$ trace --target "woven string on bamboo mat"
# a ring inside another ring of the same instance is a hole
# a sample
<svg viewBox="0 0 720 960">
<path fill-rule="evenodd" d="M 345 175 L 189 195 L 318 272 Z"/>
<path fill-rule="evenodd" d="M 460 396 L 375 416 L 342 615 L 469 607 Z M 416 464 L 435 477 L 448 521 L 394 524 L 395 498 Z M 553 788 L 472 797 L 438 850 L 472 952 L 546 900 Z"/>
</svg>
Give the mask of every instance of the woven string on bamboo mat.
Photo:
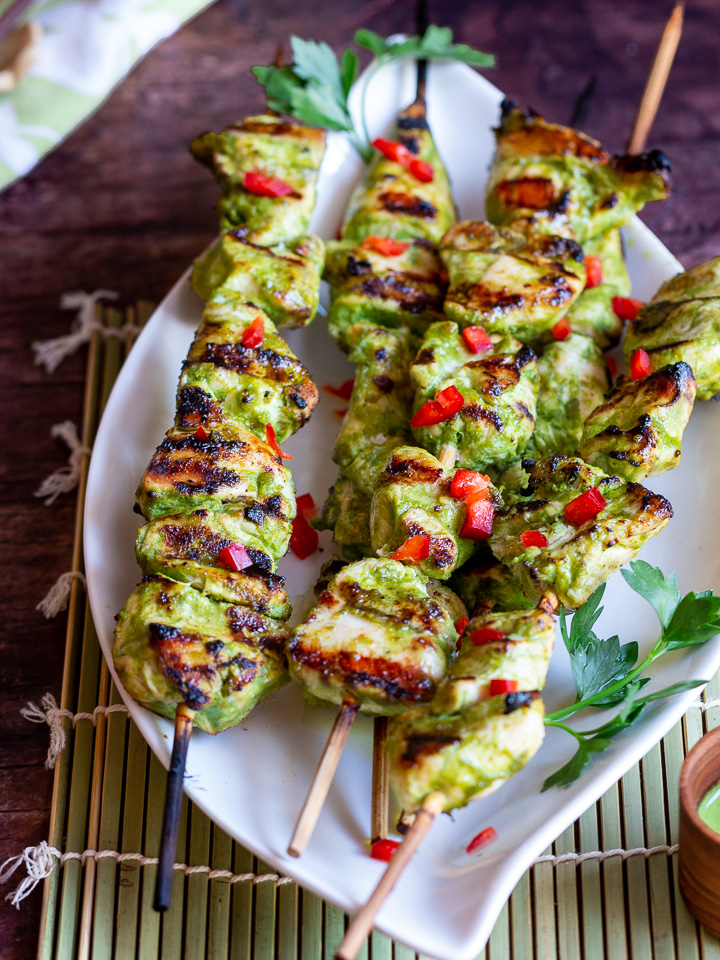
<svg viewBox="0 0 720 960">
<path fill-rule="evenodd" d="M 150 315 L 151 305 L 143 302 L 123 311 L 104 305 L 99 295 L 76 296 L 74 304 L 81 311 L 70 336 L 35 353 L 51 369 L 82 342 L 89 342 L 82 429 L 62 431 L 72 458 L 63 472 L 66 490 L 77 483 L 78 506 L 71 569 L 40 610 L 50 616 L 67 604 L 66 648 L 60 704 L 45 700 L 29 718 L 48 723 L 54 780 L 49 838 L 4 867 L 29 886 L 45 877 L 38 957 L 44 960 L 155 960 L 323 960 L 333 955 L 348 922 L 343 912 L 279 876 L 216 826 L 184 798 L 171 909 L 161 917 L 152 906 L 166 774 L 129 718 L 101 655 L 85 595 L 82 549 L 82 514 L 89 453 L 106 400 L 135 335 Z M 700 703 L 636 766 L 566 830 L 519 881 L 481 955 L 484 960 L 596 960 L 720 960 L 720 942 L 702 931 L 684 908 L 677 886 L 677 782 L 684 755 L 707 729 L 720 725 L 720 684 L 715 676 Z M 365 960 L 414 960 L 415 952 L 374 931 L 360 955 Z"/>
</svg>

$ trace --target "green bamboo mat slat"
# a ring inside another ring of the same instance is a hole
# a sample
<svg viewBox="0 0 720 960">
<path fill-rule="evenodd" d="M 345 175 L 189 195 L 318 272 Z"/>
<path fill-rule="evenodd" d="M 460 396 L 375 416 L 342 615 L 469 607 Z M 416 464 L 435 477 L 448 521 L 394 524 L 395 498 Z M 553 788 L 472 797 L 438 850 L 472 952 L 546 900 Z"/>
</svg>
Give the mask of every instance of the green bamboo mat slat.
<svg viewBox="0 0 720 960">
<path fill-rule="evenodd" d="M 45 882 L 38 958 L 42 960 L 74 960 L 85 941 L 93 960 L 330 960 L 348 924 L 343 912 L 293 884 L 237 882 L 175 872 L 171 909 L 161 917 L 152 908 L 156 866 L 102 859 L 92 869 L 70 860 Z M 720 942 L 700 930 L 684 906 L 677 887 L 677 859 L 660 853 L 651 857 L 536 865 L 521 878 L 478 960 L 720 960 Z M 107 849 L 158 856 L 166 773 L 125 713 L 116 713 L 93 723 L 64 724 L 68 745 L 58 758 L 54 778 L 50 844 L 66 850 Z M 557 840 L 550 853 L 668 844 L 677 842 L 677 781 L 684 756 L 706 730 L 720 725 L 720 708 L 694 709 L 649 754 Z M 77 712 L 121 702 L 117 691 L 108 684 L 84 593 L 75 583 L 70 599 L 61 707 Z M 235 842 L 184 799 L 176 860 L 241 873 L 275 872 Z M 91 446 L 106 401 L 131 340 L 94 336 L 89 349 L 82 440 Z M 375 931 L 363 947 L 359 960 L 423 960 L 423 956 Z M 98 317 L 114 328 L 129 320 L 144 324 L 153 307 L 142 302 L 130 313 L 99 307 Z M 78 514 L 73 568 L 82 570 L 82 513 Z M 714 677 L 705 698 L 720 699 L 720 679 Z M 86 485 L 84 473 L 77 493 L 81 503 Z M 96 818 L 90 822 L 95 795 Z M 81 914 L 89 920 L 81 930 Z"/>
</svg>

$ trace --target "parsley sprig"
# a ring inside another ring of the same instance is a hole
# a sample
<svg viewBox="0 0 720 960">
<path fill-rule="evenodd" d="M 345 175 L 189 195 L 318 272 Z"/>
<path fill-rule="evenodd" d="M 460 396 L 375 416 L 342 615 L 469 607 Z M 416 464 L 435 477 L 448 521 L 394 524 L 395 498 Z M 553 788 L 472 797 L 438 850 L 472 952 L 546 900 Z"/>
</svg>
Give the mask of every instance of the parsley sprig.
<svg viewBox="0 0 720 960">
<path fill-rule="evenodd" d="M 606 585 L 600 586 L 574 616 L 569 631 L 564 611 L 560 618 L 562 638 L 569 653 L 577 692 L 576 703 L 548 715 L 545 719 L 547 725 L 560 728 L 576 738 L 579 747 L 573 757 L 545 781 L 543 790 L 556 786 L 567 786 L 577 780 L 596 754 L 610 746 L 612 739 L 630 727 L 650 703 L 696 687 L 708 681 L 702 680 L 682 680 L 654 693 L 641 696 L 641 690 L 651 680 L 643 674 L 653 662 L 668 652 L 704 643 L 720 632 L 720 598 L 707 591 L 680 595 L 675 574 L 664 575 L 660 569 L 642 561 L 636 561 L 621 573 L 631 588 L 650 603 L 659 618 L 661 633 L 647 656 L 638 664 L 638 645 L 634 641 L 622 645 L 617 635 L 602 641 L 593 630 L 603 610 L 600 605 Z M 611 720 L 591 730 L 577 731 L 562 721 L 586 707 L 605 708 L 617 707 L 621 709 Z"/>
<path fill-rule="evenodd" d="M 354 44 L 373 53 L 376 59 L 366 79 L 361 102 L 361 132 L 356 129 L 348 105 L 348 96 L 358 73 L 360 57 L 350 48 L 346 49 L 339 61 L 333 51 L 326 43 L 307 40 L 294 36 L 289 38 L 294 60 L 291 66 L 255 66 L 253 71 L 261 84 L 266 88 L 269 108 L 287 114 L 313 125 L 348 133 L 352 143 L 365 160 L 372 155 L 366 121 L 365 99 L 370 79 L 384 65 L 404 60 L 419 59 L 462 62 L 479 67 L 492 67 L 496 61 L 493 56 L 476 50 L 464 44 L 453 44 L 451 28 L 430 25 L 423 36 L 413 36 L 402 42 L 392 43 L 367 29 L 358 30 L 354 36 Z"/>
</svg>

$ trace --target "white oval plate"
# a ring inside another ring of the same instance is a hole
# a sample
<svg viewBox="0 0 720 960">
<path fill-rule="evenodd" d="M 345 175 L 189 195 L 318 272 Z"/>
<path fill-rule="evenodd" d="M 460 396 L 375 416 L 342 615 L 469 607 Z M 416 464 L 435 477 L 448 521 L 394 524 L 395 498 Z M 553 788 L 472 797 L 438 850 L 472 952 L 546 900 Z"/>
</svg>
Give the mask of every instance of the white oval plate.
<svg viewBox="0 0 720 960">
<path fill-rule="evenodd" d="M 551 842 L 664 735 L 698 695 L 693 692 L 653 705 L 631 733 L 619 738 L 571 788 L 540 793 L 542 781 L 571 756 L 573 739 L 553 728 L 535 759 L 497 794 L 438 821 L 377 919 L 378 928 L 420 952 L 442 958 L 470 960 L 481 950 L 504 903 L 522 873 Z M 290 686 L 257 707 L 242 725 L 214 738 L 195 731 L 189 757 L 186 793 L 223 829 L 283 873 L 351 913 L 367 900 L 384 867 L 368 857 L 372 724 L 366 717 L 357 720 L 311 844 L 300 861 L 286 856 L 287 843 L 333 719 L 331 711 L 305 705 L 299 690 Z M 99 638 L 110 666 L 114 616 L 139 579 L 132 549 L 138 521 L 132 510 L 134 490 L 155 447 L 173 420 L 176 381 L 203 308 L 184 275 L 164 300 L 137 341 L 117 381 L 97 435 L 88 481 L 85 522 L 85 556 L 90 600 Z M 716 444 L 702 441 L 717 425 L 718 411 L 714 404 L 700 404 L 685 435 L 682 466 L 651 484 L 674 503 L 675 515 L 668 528 L 644 549 L 643 558 L 679 575 L 681 590 L 720 588 L 720 561 L 714 548 L 720 533 L 720 500 L 715 489 L 720 457 Z M 502 93 L 468 67 L 452 64 L 431 67 L 429 85 L 430 123 L 451 176 L 462 218 L 483 216 L 486 173 L 494 145 L 490 127 L 497 122 Z M 324 391 L 311 423 L 288 443 L 297 490 L 322 502 L 336 472 L 330 457 L 339 422 L 332 412 L 342 406 Z M 311 228 L 325 237 L 334 237 L 350 191 L 361 170 L 361 162 L 342 135 L 331 135 L 319 182 L 319 200 Z M 638 640 L 642 653 L 657 637 L 658 625 L 650 608 L 616 576 L 608 583 L 600 635 Z M 681 266 L 647 228 L 635 219 L 627 230 L 628 262 L 635 297 L 647 298 Z M 320 385 L 343 383 L 353 372 L 318 318 L 308 330 L 291 331 L 286 338 Z M 413 99 L 413 68 L 387 67 L 373 79 L 368 97 L 371 134 L 378 135 L 390 129 L 396 112 Z M 720 662 L 720 644 L 717 639 L 694 652 L 667 656 L 654 669 L 655 687 L 689 677 L 710 678 Z M 321 537 L 322 552 L 303 562 L 289 555 L 281 565 L 298 616 L 306 610 L 320 565 L 332 554 L 329 533 Z M 155 753 L 167 767 L 173 728 L 123 694 L 132 716 Z M 544 695 L 548 711 L 571 703 L 574 690 L 566 651 L 559 640 Z M 463 852 L 470 839 L 489 824 L 497 829 L 498 841 L 473 857 Z"/>
</svg>

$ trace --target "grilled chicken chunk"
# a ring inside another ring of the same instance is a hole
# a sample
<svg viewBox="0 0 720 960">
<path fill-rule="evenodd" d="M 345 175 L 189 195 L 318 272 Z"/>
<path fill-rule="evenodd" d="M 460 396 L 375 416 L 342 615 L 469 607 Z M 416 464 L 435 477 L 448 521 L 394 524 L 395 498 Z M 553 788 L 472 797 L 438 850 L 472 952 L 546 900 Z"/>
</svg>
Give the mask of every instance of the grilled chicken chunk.
<svg viewBox="0 0 720 960">
<path fill-rule="evenodd" d="M 588 463 L 628 480 L 637 482 L 675 467 L 680 463 L 682 435 L 692 412 L 696 391 L 696 382 L 691 368 L 683 362 L 662 368 L 644 379 L 635 381 L 620 377 L 604 402 L 586 418 L 579 454 Z"/>
<path fill-rule="evenodd" d="M 408 240 L 406 250 L 395 254 L 382 252 L 384 238 L 371 238 L 362 243 L 346 240 L 328 242 L 324 277 L 331 285 L 331 305 L 328 317 L 328 331 L 345 347 L 347 326 L 357 322 L 370 323 L 385 327 L 407 327 L 420 336 L 431 322 L 443 319 L 443 302 L 446 286 L 435 246 L 425 239 Z"/>
<path fill-rule="evenodd" d="M 533 217 L 539 230 L 543 229 L 543 219 L 549 228 L 558 215 L 566 217 L 576 239 L 583 245 L 589 239 L 622 225 L 648 201 L 665 199 L 671 187 L 670 162 L 660 150 L 644 154 L 613 157 L 606 153 L 598 142 L 570 128 L 549 123 L 530 110 L 523 110 L 513 101 L 505 100 L 502 105 L 500 125 L 496 132 L 497 146 L 487 186 L 487 211 L 490 222 L 506 227 L 519 217 Z"/>
<path fill-rule="evenodd" d="M 159 577 L 149 577 L 133 591 L 118 615 L 113 648 L 113 659 L 123 686 L 139 703 L 172 720 L 177 704 L 184 703 L 196 711 L 193 725 L 210 733 L 217 733 L 240 722 L 255 704 L 289 681 L 283 647 L 288 635 L 287 626 L 244 607 L 210 599 L 189 586 Z"/>
<path fill-rule="evenodd" d="M 720 393 L 720 257 L 708 261 L 680 274 L 663 284 L 650 302 L 640 310 L 634 320 L 628 323 L 625 334 L 624 349 L 627 358 L 639 347 L 648 353 L 652 370 L 656 371 L 667 365 L 683 361 L 692 368 L 697 384 L 697 400 L 707 400 Z"/>
<path fill-rule="evenodd" d="M 243 512 L 212 513 L 206 510 L 199 510 L 189 514 L 170 516 L 150 522 L 140 529 L 136 542 L 136 558 L 145 575 L 160 575 L 169 579 L 188 584 L 208 596 L 239 604 L 276 619 L 287 619 L 291 611 L 290 601 L 285 591 L 283 578 L 275 574 L 276 561 L 284 553 L 275 549 L 274 556 L 267 552 L 265 538 L 256 535 L 256 526 L 246 519 Z M 238 571 L 230 569 L 218 560 L 221 552 L 235 544 L 242 544 L 253 565 Z"/>
<path fill-rule="evenodd" d="M 174 429 L 170 430 L 152 458 L 136 495 L 137 503 L 143 516 L 149 520 L 200 509 L 223 512 L 229 503 L 236 509 L 244 509 L 245 517 L 262 529 L 266 517 L 285 522 L 289 531 L 290 521 L 295 515 L 294 491 L 289 471 L 269 446 L 252 434 L 228 422 L 209 432 L 208 439 L 200 439 L 196 435 Z"/>
<path fill-rule="evenodd" d="M 194 430 L 201 426 L 207 430 L 220 427 L 228 418 L 264 440 L 266 425 L 272 426 L 280 443 L 295 432 L 310 418 L 318 399 L 318 392 L 307 370 L 278 334 L 272 322 L 256 308 L 235 296 L 217 297 L 208 304 L 183 368 L 178 389 L 176 426 L 180 429 Z M 242 342 L 243 334 L 259 315 L 263 319 L 264 331 L 262 342 L 258 347 L 245 347 Z"/>
<path fill-rule="evenodd" d="M 446 443 L 455 446 L 458 452 L 456 466 L 480 470 L 493 466 L 499 467 L 515 458 L 527 443 L 534 429 L 538 386 L 536 356 L 531 348 L 510 337 L 496 338 L 492 350 L 477 354 L 470 353 L 464 343 L 457 325 L 449 321 L 433 324 L 428 330 L 410 372 L 416 390 L 415 411 L 447 387 L 454 386 L 464 398 L 464 404 L 459 413 L 439 424 L 416 428 L 414 432 L 419 444 L 436 455 Z"/>
<path fill-rule="evenodd" d="M 505 494 L 507 505 L 496 514 L 492 534 L 488 543 L 494 555 L 505 564 L 521 582 L 526 596 L 536 604 L 545 590 L 554 590 L 565 609 L 572 610 L 585 603 L 594 590 L 622 565 L 635 556 L 646 541 L 661 531 L 672 516 L 672 507 L 666 499 L 635 483 L 626 483 L 617 476 L 608 476 L 576 457 L 552 456 L 538 462 L 523 461 L 528 476 L 527 491 Z M 570 502 L 596 487 L 607 503 L 595 518 L 579 523 L 568 521 L 565 512 Z M 539 531 L 547 538 L 547 546 L 524 546 L 522 532 Z"/>
<path fill-rule="evenodd" d="M 316 179 L 325 148 L 325 132 L 321 129 L 284 122 L 275 116 L 252 116 L 227 128 L 219 134 L 205 133 L 191 144 L 190 150 L 195 159 L 212 170 L 219 182 L 222 192 L 219 207 L 222 232 L 246 228 L 245 240 L 267 246 L 292 240 L 306 234 L 316 197 Z M 285 196 L 261 196 L 245 188 L 245 176 L 250 173 L 258 173 L 281 180 L 293 188 L 293 192 Z"/>
<path fill-rule="evenodd" d="M 321 529 L 333 530 L 333 540 L 342 549 L 343 555 L 347 560 L 357 560 L 374 554 L 371 545 L 370 522 L 371 496 L 357 489 L 356 485 L 341 472 L 338 478 L 330 489 L 317 525 Z"/>
<path fill-rule="evenodd" d="M 479 553 L 454 573 L 448 584 L 460 598 L 474 617 L 493 612 L 521 611 L 534 608 L 534 603 L 525 597 L 520 581 L 510 572 L 509 568 L 495 559 L 487 546 L 483 544 Z"/>
<path fill-rule="evenodd" d="M 373 235 L 390 237 L 399 240 L 414 240 L 420 236 L 437 244 L 456 217 L 447 174 L 439 156 L 426 120 L 411 107 L 400 114 L 392 139 L 407 149 L 414 158 L 424 161 L 432 166 L 433 178 L 429 183 L 419 180 L 403 165 L 376 152 L 363 178 L 355 189 L 349 203 L 341 231 L 343 239 L 361 241 Z"/>
<path fill-rule="evenodd" d="M 607 370 L 602 352 L 595 341 L 574 332 L 568 339 L 549 344 L 543 351 L 537 363 L 539 386 L 535 429 L 524 451 L 525 457 L 539 459 L 554 454 L 575 454 L 580 443 L 586 418 L 602 402 L 609 385 Z"/>
<path fill-rule="evenodd" d="M 518 230 L 499 229 L 486 222 L 463 221 L 450 228 L 440 244 L 440 256 L 449 274 L 449 286 L 445 306 L 447 316 L 462 326 L 478 325 L 493 333 L 512 334 L 524 342 L 531 342 L 547 332 L 566 314 L 585 286 L 586 277 L 582 249 L 575 241 L 564 237 L 539 235 L 529 230 L 524 234 Z"/>
<path fill-rule="evenodd" d="M 619 342 L 623 323 L 613 310 L 612 301 L 614 297 L 628 297 L 632 289 L 624 258 L 621 237 L 618 228 L 588 239 L 583 245 L 583 251 L 586 257 L 595 257 L 600 261 L 602 282 L 583 290 L 566 315 L 572 331 L 594 339 L 603 350 Z"/>
<path fill-rule="evenodd" d="M 324 242 L 314 235 L 305 235 L 295 240 L 270 247 L 263 247 L 249 241 L 246 236 L 247 230 L 243 229 L 226 233 L 203 255 L 195 261 L 192 276 L 193 289 L 201 297 L 207 301 L 217 294 L 241 294 L 243 299 L 262 309 L 276 324 L 297 327 L 308 325 L 315 316 L 318 307 L 320 283 L 324 259 Z"/>
<path fill-rule="evenodd" d="M 332 576 L 315 606 L 297 628 L 288 648 L 291 676 L 311 698 L 339 705 L 346 697 L 356 698 L 363 713 L 389 715 L 430 700 L 445 672 L 458 637 L 453 622 L 465 612 L 461 602 L 448 589 L 430 584 L 415 570 L 389 559 L 365 559 L 346 566 Z"/>
<path fill-rule="evenodd" d="M 426 535 L 430 537 L 429 556 L 418 563 L 417 568 L 424 576 L 446 579 L 471 556 L 477 546 L 477 542 L 459 537 L 466 515 L 466 507 L 463 500 L 450 496 L 450 485 L 456 470 L 445 470 L 436 458 L 421 448 L 402 445 L 394 450 L 379 478 L 378 485 L 372 499 L 371 518 L 371 543 L 373 551 L 379 555 L 389 556 L 411 537 Z M 501 502 L 498 492 L 491 486 L 490 497 L 498 507 Z"/>
</svg>

